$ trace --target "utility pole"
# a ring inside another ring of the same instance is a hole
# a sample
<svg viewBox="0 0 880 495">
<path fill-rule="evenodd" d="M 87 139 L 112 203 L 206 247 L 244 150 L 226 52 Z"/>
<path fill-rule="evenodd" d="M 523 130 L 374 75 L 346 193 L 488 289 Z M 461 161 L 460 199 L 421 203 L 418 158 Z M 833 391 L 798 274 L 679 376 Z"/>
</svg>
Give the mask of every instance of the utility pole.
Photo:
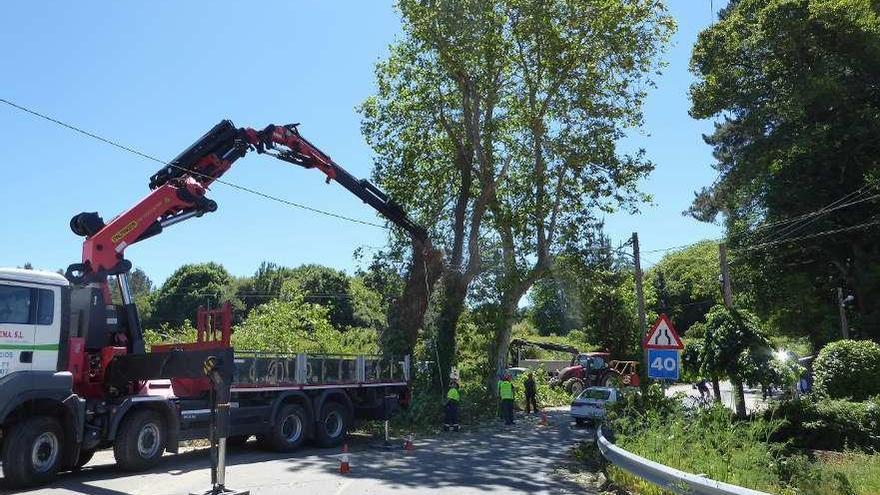
<svg viewBox="0 0 880 495">
<path fill-rule="evenodd" d="M 848 322 L 846 314 L 846 305 L 847 301 L 844 297 L 842 288 L 838 286 L 837 292 L 839 311 L 841 331 L 843 339 L 850 339 L 849 335 Z"/>
<path fill-rule="evenodd" d="M 722 293 L 725 306 L 729 309 L 733 309 L 732 294 L 728 260 L 727 255 L 726 244 L 722 242 L 719 245 L 719 259 L 721 275 Z M 745 399 L 742 379 L 731 376 L 730 380 L 733 387 L 735 395 L 734 399 L 736 412 L 737 416 L 741 418 L 745 417 L 746 413 Z M 713 380 L 713 388 L 717 385 Z M 720 387 L 715 391 L 720 392 Z"/>
<path fill-rule="evenodd" d="M 644 335 L 647 330 L 643 289 L 643 273 L 641 269 L 639 240 L 637 232 L 632 234 L 635 275 L 635 282 L 637 301 L 637 306 L 640 332 Z"/>
<path fill-rule="evenodd" d="M 643 274 L 641 269 L 639 241 L 638 234 L 634 232 L 632 235 L 634 266 L 635 272 L 635 283 L 639 324 L 639 337 L 643 339 L 647 330 L 643 288 Z M 647 385 L 648 367 L 648 353 L 643 350 L 643 369 L 641 375 L 643 387 Z"/>
<path fill-rule="evenodd" d="M 733 309 L 732 297 L 732 293 L 729 272 L 729 267 L 727 257 L 726 243 L 719 243 L 719 255 L 722 289 L 722 293 L 725 306 L 729 309 Z"/>
</svg>

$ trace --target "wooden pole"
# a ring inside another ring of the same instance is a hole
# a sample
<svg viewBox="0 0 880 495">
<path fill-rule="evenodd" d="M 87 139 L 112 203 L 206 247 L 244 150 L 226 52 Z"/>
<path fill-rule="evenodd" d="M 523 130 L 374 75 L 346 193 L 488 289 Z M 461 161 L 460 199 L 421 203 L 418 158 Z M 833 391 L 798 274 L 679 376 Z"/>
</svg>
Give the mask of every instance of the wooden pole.
<svg viewBox="0 0 880 495">
<path fill-rule="evenodd" d="M 732 300 L 732 293 L 727 256 L 726 243 L 719 243 L 719 258 L 722 281 L 722 292 L 724 303 L 727 308 L 732 309 L 733 305 Z"/>
<path fill-rule="evenodd" d="M 644 296 L 643 289 L 643 274 L 641 269 L 640 254 L 640 250 L 638 234 L 634 232 L 632 236 L 635 277 L 635 283 L 639 324 L 639 339 L 641 340 L 647 331 Z M 648 381 L 648 355 L 647 351 L 643 350 L 643 369 L 641 374 L 643 387 L 647 385 Z"/>
</svg>

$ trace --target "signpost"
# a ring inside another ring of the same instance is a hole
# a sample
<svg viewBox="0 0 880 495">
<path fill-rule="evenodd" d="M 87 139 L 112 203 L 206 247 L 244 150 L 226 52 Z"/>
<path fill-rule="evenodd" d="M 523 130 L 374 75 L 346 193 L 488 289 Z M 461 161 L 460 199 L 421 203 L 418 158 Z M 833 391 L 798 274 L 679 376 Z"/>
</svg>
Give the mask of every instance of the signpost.
<svg viewBox="0 0 880 495">
<path fill-rule="evenodd" d="M 648 377 L 653 379 L 668 380 L 677 380 L 680 375 L 680 352 L 684 346 L 679 336 L 666 315 L 662 313 L 643 340 L 643 348 L 646 352 L 648 357 Z"/>
</svg>

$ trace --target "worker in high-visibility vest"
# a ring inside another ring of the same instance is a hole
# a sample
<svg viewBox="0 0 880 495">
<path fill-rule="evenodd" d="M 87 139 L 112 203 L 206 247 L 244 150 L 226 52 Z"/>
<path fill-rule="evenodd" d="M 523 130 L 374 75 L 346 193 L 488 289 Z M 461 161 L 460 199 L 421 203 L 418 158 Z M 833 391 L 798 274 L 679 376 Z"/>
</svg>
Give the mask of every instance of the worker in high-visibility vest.
<svg viewBox="0 0 880 495">
<path fill-rule="evenodd" d="M 502 416 L 506 425 L 514 425 L 514 390 L 510 374 L 505 374 L 502 379 L 498 383 L 498 392 L 501 400 Z"/>
<path fill-rule="evenodd" d="M 460 400 L 459 386 L 457 381 L 453 380 L 450 384 L 449 390 L 447 394 L 447 400 L 445 408 L 444 431 L 448 431 L 451 429 L 458 432 L 460 428 L 459 421 L 459 416 L 458 412 Z"/>
</svg>

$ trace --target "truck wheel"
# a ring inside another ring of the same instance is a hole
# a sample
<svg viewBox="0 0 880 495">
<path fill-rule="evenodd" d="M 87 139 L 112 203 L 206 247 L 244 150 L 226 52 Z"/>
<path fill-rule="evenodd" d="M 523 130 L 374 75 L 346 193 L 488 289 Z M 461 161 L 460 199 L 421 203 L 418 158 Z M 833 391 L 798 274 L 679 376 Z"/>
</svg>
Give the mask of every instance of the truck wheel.
<svg viewBox="0 0 880 495">
<path fill-rule="evenodd" d="M 59 469 L 62 453 L 64 435 L 60 423 L 54 418 L 46 416 L 37 416 L 12 425 L 6 430 L 7 436 L 3 444 L 2 458 L 4 474 L 7 484 L 14 488 L 22 488 L 47 482 L 53 478 Z"/>
<path fill-rule="evenodd" d="M 584 389 L 584 385 L 582 381 L 576 378 L 571 378 L 565 382 L 564 387 L 567 392 L 574 397 L 579 395 Z"/>
<path fill-rule="evenodd" d="M 297 449 L 303 442 L 305 438 L 305 429 L 309 419 L 305 410 L 302 406 L 295 404 L 287 404 L 282 406 L 278 414 L 277 419 L 271 430 L 266 436 L 265 441 L 271 449 L 280 452 L 291 452 Z"/>
<path fill-rule="evenodd" d="M 114 448 L 114 454 L 117 464 L 123 469 L 129 471 L 137 471 L 144 470 L 156 465 L 160 460 L 164 450 L 167 437 L 163 420 L 157 412 L 149 409 L 143 409 L 131 413 L 123 419 L 116 437 Z"/>
<path fill-rule="evenodd" d="M 318 444 L 322 447 L 334 447 L 340 445 L 343 441 L 349 426 L 349 413 L 346 407 L 337 402 L 326 402 L 322 408 L 316 430 L 316 439 Z"/>
</svg>

